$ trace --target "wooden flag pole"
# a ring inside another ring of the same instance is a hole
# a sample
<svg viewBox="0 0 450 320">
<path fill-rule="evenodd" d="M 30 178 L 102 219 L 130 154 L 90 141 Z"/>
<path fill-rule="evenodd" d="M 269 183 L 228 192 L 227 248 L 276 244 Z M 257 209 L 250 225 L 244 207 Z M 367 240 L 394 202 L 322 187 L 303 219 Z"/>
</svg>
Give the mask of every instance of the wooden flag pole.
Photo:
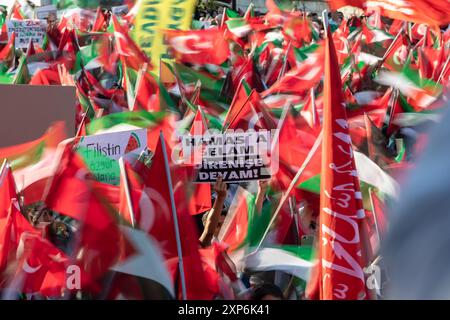
<svg viewBox="0 0 450 320">
<path fill-rule="evenodd" d="M 1 186 L 5 177 L 4 172 L 6 168 L 7 163 L 7 159 L 4 159 L 2 164 L 0 168 L 0 186 Z"/>
<path fill-rule="evenodd" d="M 324 39 L 328 37 L 328 27 L 329 23 L 328 18 L 328 10 L 326 9 L 322 11 L 322 19 L 324 30 Z"/>
<path fill-rule="evenodd" d="M 447 58 L 447 59 L 441 72 L 434 87 L 435 89 L 437 86 L 442 80 L 445 74 L 447 68 L 448 68 L 450 61 L 450 56 L 448 57 Z"/>
<path fill-rule="evenodd" d="M 130 214 L 132 227 L 135 228 L 135 216 L 131 199 L 129 186 L 127 173 L 126 172 L 123 157 L 119 157 L 119 163 L 120 173 L 123 180 L 126 197 L 127 204 Z"/>
<path fill-rule="evenodd" d="M 275 221 L 284 204 L 289 197 L 290 193 L 297 183 L 301 175 L 321 145 L 322 140 L 323 136 L 323 130 L 322 130 L 316 140 L 313 146 L 304 161 L 302 165 L 291 182 L 287 190 L 283 195 L 278 206 L 271 219 L 261 239 L 255 249 L 249 254 L 252 254 L 258 251 L 262 244 L 270 229 L 272 225 Z"/>
<path fill-rule="evenodd" d="M 170 170 L 167 152 L 166 151 L 166 147 L 163 133 L 164 132 L 160 131 L 160 141 L 162 146 L 162 150 L 164 159 L 165 168 L 169 190 L 171 205 L 171 209 L 173 217 L 175 233 L 176 238 L 179 267 L 182 291 L 182 299 L 185 300 L 187 299 L 186 286 L 184 270 L 183 261 L 183 257 L 181 245 L 181 241 L 180 237 L 178 220 L 175 202 L 172 183 Z"/>
</svg>

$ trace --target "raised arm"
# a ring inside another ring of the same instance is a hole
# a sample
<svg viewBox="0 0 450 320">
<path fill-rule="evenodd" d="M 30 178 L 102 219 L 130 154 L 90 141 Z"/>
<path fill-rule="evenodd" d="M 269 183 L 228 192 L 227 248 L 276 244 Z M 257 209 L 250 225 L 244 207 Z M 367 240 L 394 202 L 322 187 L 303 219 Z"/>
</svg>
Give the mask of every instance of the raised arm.
<svg viewBox="0 0 450 320">
<path fill-rule="evenodd" d="M 266 180 L 260 180 L 258 184 L 258 190 L 255 202 L 255 207 L 257 214 L 261 215 L 262 213 L 262 207 L 266 191 L 268 187 L 268 183 L 270 183 Z"/>
<path fill-rule="evenodd" d="M 223 182 L 220 176 L 216 181 L 214 185 L 213 190 L 217 193 L 217 197 L 212 208 L 208 213 L 206 221 L 204 225 L 204 230 L 199 240 L 202 246 L 205 247 L 209 246 L 218 226 L 220 217 L 227 194 L 227 188 L 226 183 Z"/>
</svg>

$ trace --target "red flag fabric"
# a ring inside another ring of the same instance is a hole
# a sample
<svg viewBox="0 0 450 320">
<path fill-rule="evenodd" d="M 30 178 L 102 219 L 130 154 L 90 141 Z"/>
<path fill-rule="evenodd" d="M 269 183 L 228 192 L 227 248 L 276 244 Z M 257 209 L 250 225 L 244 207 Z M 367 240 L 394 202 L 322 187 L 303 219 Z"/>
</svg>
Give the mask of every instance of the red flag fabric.
<svg viewBox="0 0 450 320">
<path fill-rule="evenodd" d="M 161 111 L 160 98 L 160 92 L 158 84 L 151 74 L 148 73 L 147 70 L 144 69 L 140 71 L 140 75 L 137 81 L 136 93 L 135 94 L 136 96 L 134 105 L 133 110 L 144 110 L 152 112 L 153 111 Z"/>
<path fill-rule="evenodd" d="M 176 60 L 194 64 L 214 64 L 218 65 L 221 64 L 227 60 L 230 53 L 228 43 L 223 36 L 223 30 L 216 28 L 209 28 L 211 29 L 199 30 L 191 30 L 187 31 L 175 30 L 166 30 L 165 33 L 167 38 L 168 44 L 171 49 Z"/>
<path fill-rule="evenodd" d="M 319 275 L 320 298 L 328 300 L 366 299 L 365 283 L 361 253 L 362 249 L 359 226 L 359 220 L 364 212 L 360 201 L 361 197 L 351 142 L 348 129 L 348 124 L 343 102 L 339 68 L 333 42 L 330 40 L 330 31 L 326 41 L 325 65 L 324 103 L 321 184 L 320 223 L 319 264 Z"/>
<path fill-rule="evenodd" d="M 228 251 L 232 252 L 237 249 L 242 245 L 247 235 L 249 212 L 252 204 L 247 202 L 251 201 L 250 194 L 245 189 L 239 188 L 236 193 L 235 199 L 231 205 L 223 224 L 219 235 L 219 239 L 228 246 Z"/>
<path fill-rule="evenodd" d="M 0 52 L 0 61 L 9 61 L 13 59 L 15 55 L 15 33 L 13 32 L 9 39 L 7 44 L 6 45 Z"/>
<path fill-rule="evenodd" d="M 227 129 L 234 129 L 250 130 L 248 129 L 261 130 L 263 129 L 268 130 L 275 129 L 276 125 L 272 117 L 268 112 L 266 107 L 261 99 L 259 94 L 254 89 L 250 94 L 247 100 L 235 114 L 234 118 L 230 119 L 230 122 Z"/>
<path fill-rule="evenodd" d="M 244 82 L 246 81 L 244 79 L 240 81 L 240 82 L 234 96 L 223 122 L 223 126 L 226 127 L 230 124 L 230 122 L 234 119 L 248 99 L 251 91 L 249 91 L 249 89 Z"/>
<path fill-rule="evenodd" d="M 402 1 L 380 0 L 373 1 L 357 0 L 328 0 L 329 5 L 331 10 L 337 10 L 344 6 L 353 6 L 363 8 L 379 8 L 381 15 L 387 16 L 393 19 L 396 19 L 410 21 L 418 23 L 425 23 L 431 25 L 447 25 L 450 21 L 450 7 L 447 0 L 416 0 Z"/>
<path fill-rule="evenodd" d="M 153 68 L 149 59 L 136 44 L 131 38 L 128 33 L 120 23 L 115 15 L 112 15 L 112 19 L 114 28 L 114 35 L 116 40 L 115 44 L 116 50 L 120 56 L 126 58 L 127 62 L 133 69 L 138 70 L 142 67 L 143 64 L 147 63 L 149 69 Z"/>
<path fill-rule="evenodd" d="M 33 234 L 40 234 L 40 231 L 33 228 L 29 222 L 22 214 L 18 204 L 17 199 L 11 199 L 8 211 L 8 215 L 6 218 L 0 219 L 0 273 L 4 271 L 8 264 L 16 260 L 16 255 L 21 236 L 25 232 Z"/>
<path fill-rule="evenodd" d="M 94 32 L 104 32 L 107 26 L 106 23 L 107 23 L 107 19 L 101 7 L 98 7 L 97 9 L 95 21 L 94 23 L 91 31 Z"/>
<path fill-rule="evenodd" d="M 211 185 L 208 183 L 201 183 L 193 185 L 193 191 L 190 199 L 189 212 L 192 214 L 200 214 L 205 212 L 211 209 L 212 205 L 211 200 Z M 190 132 L 191 135 L 197 135 L 204 134 L 208 129 L 203 113 L 203 110 L 201 106 L 198 106 L 198 109 L 191 127 Z M 192 173 L 193 175 L 193 170 L 185 168 L 188 175 Z M 200 157 L 197 159 L 201 159 L 201 155 L 197 155 Z M 189 176 L 186 178 L 190 178 Z"/>
<path fill-rule="evenodd" d="M 103 275 L 117 260 L 121 252 L 121 235 L 114 214 L 114 208 L 107 205 L 107 196 L 102 195 L 84 164 L 79 155 L 71 151 L 70 143 L 62 156 L 59 169 L 54 178 L 49 192 L 45 201 L 49 209 L 70 217 L 81 223 L 81 227 L 78 244 L 74 250 L 79 253 L 78 261 L 83 266 L 83 270 L 89 274 L 94 280 Z"/>
<path fill-rule="evenodd" d="M 305 103 L 305 104 L 301 112 L 301 114 L 305 119 L 310 127 L 316 131 L 320 129 L 320 120 L 316 105 L 314 89 L 311 89 L 310 95 Z"/>
<path fill-rule="evenodd" d="M 8 214 L 10 207 L 11 199 L 17 198 L 15 182 L 12 172 L 10 167 L 5 160 L 0 169 L 0 219 L 5 218 Z"/>
<path fill-rule="evenodd" d="M 155 150 L 150 170 L 144 168 L 143 176 L 145 185 L 144 192 L 147 199 L 142 205 L 146 205 L 146 210 L 141 209 L 141 228 L 149 233 L 161 244 L 164 257 L 167 259 L 167 265 L 172 274 L 178 290 L 177 297 L 181 298 L 181 284 L 179 276 L 177 246 L 170 197 L 170 191 L 165 166 L 162 144 L 160 139 Z M 186 186 L 186 171 L 170 162 L 172 149 L 168 148 L 167 152 L 170 163 L 173 190 L 176 206 L 181 245 L 186 286 L 188 299 L 211 299 L 216 292 L 216 286 L 204 272 L 198 249 L 198 234 L 189 211 L 190 203 Z"/>
<path fill-rule="evenodd" d="M 265 97 L 271 94 L 286 93 L 293 93 L 302 94 L 306 90 L 314 86 L 319 82 L 323 75 L 323 50 L 321 46 L 316 53 L 313 54 L 306 60 L 288 72 L 279 80 L 275 83 L 267 90 L 262 93 L 262 96 Z"/>
</svg>

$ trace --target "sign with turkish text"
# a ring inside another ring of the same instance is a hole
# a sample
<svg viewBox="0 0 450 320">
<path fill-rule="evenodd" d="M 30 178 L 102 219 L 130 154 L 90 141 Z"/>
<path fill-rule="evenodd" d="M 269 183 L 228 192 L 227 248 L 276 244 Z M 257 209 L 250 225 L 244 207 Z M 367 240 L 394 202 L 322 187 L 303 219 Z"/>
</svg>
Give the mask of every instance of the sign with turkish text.
<svg viewBox="0 0 450 320">
<path fill-rule="evenodd" d="M 78 145 L 78 151 L 82 156 L 87 166 L 98 181 L 109 184 L 116 185 L 120 184 L 120 170 L 118 162 L 119 158 L 124 157 L 137 158 L 140 154 L 147 146 L 147 133 L 146 129 L 138 129 L 140 130 L 123 131 L 87 136 L 82 137 Z"/>
<path fill-rule="evenodd" d="M 41 48 L 46 34 L 47 22 L 43 20 L 35 20 L 27 19 L 25 20 L 11 20 L 7 21 L 8 36 L 10 37 L 14 31 L 15 37 L 15 48 L 28 48 L 31 38 L 33 41 L 33 43 L 39 45 Z"/>
<path fill-rule="evenodd" d="M 220 175 L 225 182 L 233 183 L 245 181 L 269 179 L 271 175 L 271 158 L 270 154 L 272 139 L 271 132 L 266 130 L 260 131 L 239 132 L 227 133 L 218 133 L 199 135 L 183 135 L 182 140 L 183 162 L 194 164 L 198 170 L 195 182 L 201 183 L 210 182 L 214 182 Z"/>
<path fill-rule="evenodd" d="M 164 42 L 164 35 L 163 30 L 170 29 L 186 30 L 190 28 L 193 13 L 195 8 L 196 0 L 143 0 L 138 11 L 135 21 L 135 40 L 140 47 L 150 58 L 156 70 L 159 69 L 160 58 L 170 58 L 167 52 L 167 48 Z"/>
</svg>

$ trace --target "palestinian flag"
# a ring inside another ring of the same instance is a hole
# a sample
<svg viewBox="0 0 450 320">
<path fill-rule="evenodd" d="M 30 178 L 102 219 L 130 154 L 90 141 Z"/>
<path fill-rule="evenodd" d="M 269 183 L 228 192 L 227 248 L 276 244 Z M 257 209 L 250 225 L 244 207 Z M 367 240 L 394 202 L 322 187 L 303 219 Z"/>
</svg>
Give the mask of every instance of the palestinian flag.
<svg viewBox="0 0 450 320">
<path fill-rule="evenodd" d="M 56 148 L 59 142 L 60 142 L 66 138 L 65 130 L 65 126 L 63 122 L 58 122 L 48 129 L 48 131 L 42 136 L 36 140 L 13 146 L 10 147 L 0 148 L 0 159 L 5 158 L 9 160 L 12 170 L 17 170 L 28 166 L 38 162 L 43 156 L 47 148 Z"/>
<path fill-rule="evenodd" d="M 94 120 L 87 126 L 87 131 L 89 135 L 94 134 L 99 131 L 109 129 L 117 125 L 121 125 L 125 124 L 131 126 L 142 128 L 150 128 L 155 126 L 163 120 L 165 115 L 163 112 L 157 112 L 137 111 L 135 112 L 123 112 L 110 114 Z"/>
</svg>

